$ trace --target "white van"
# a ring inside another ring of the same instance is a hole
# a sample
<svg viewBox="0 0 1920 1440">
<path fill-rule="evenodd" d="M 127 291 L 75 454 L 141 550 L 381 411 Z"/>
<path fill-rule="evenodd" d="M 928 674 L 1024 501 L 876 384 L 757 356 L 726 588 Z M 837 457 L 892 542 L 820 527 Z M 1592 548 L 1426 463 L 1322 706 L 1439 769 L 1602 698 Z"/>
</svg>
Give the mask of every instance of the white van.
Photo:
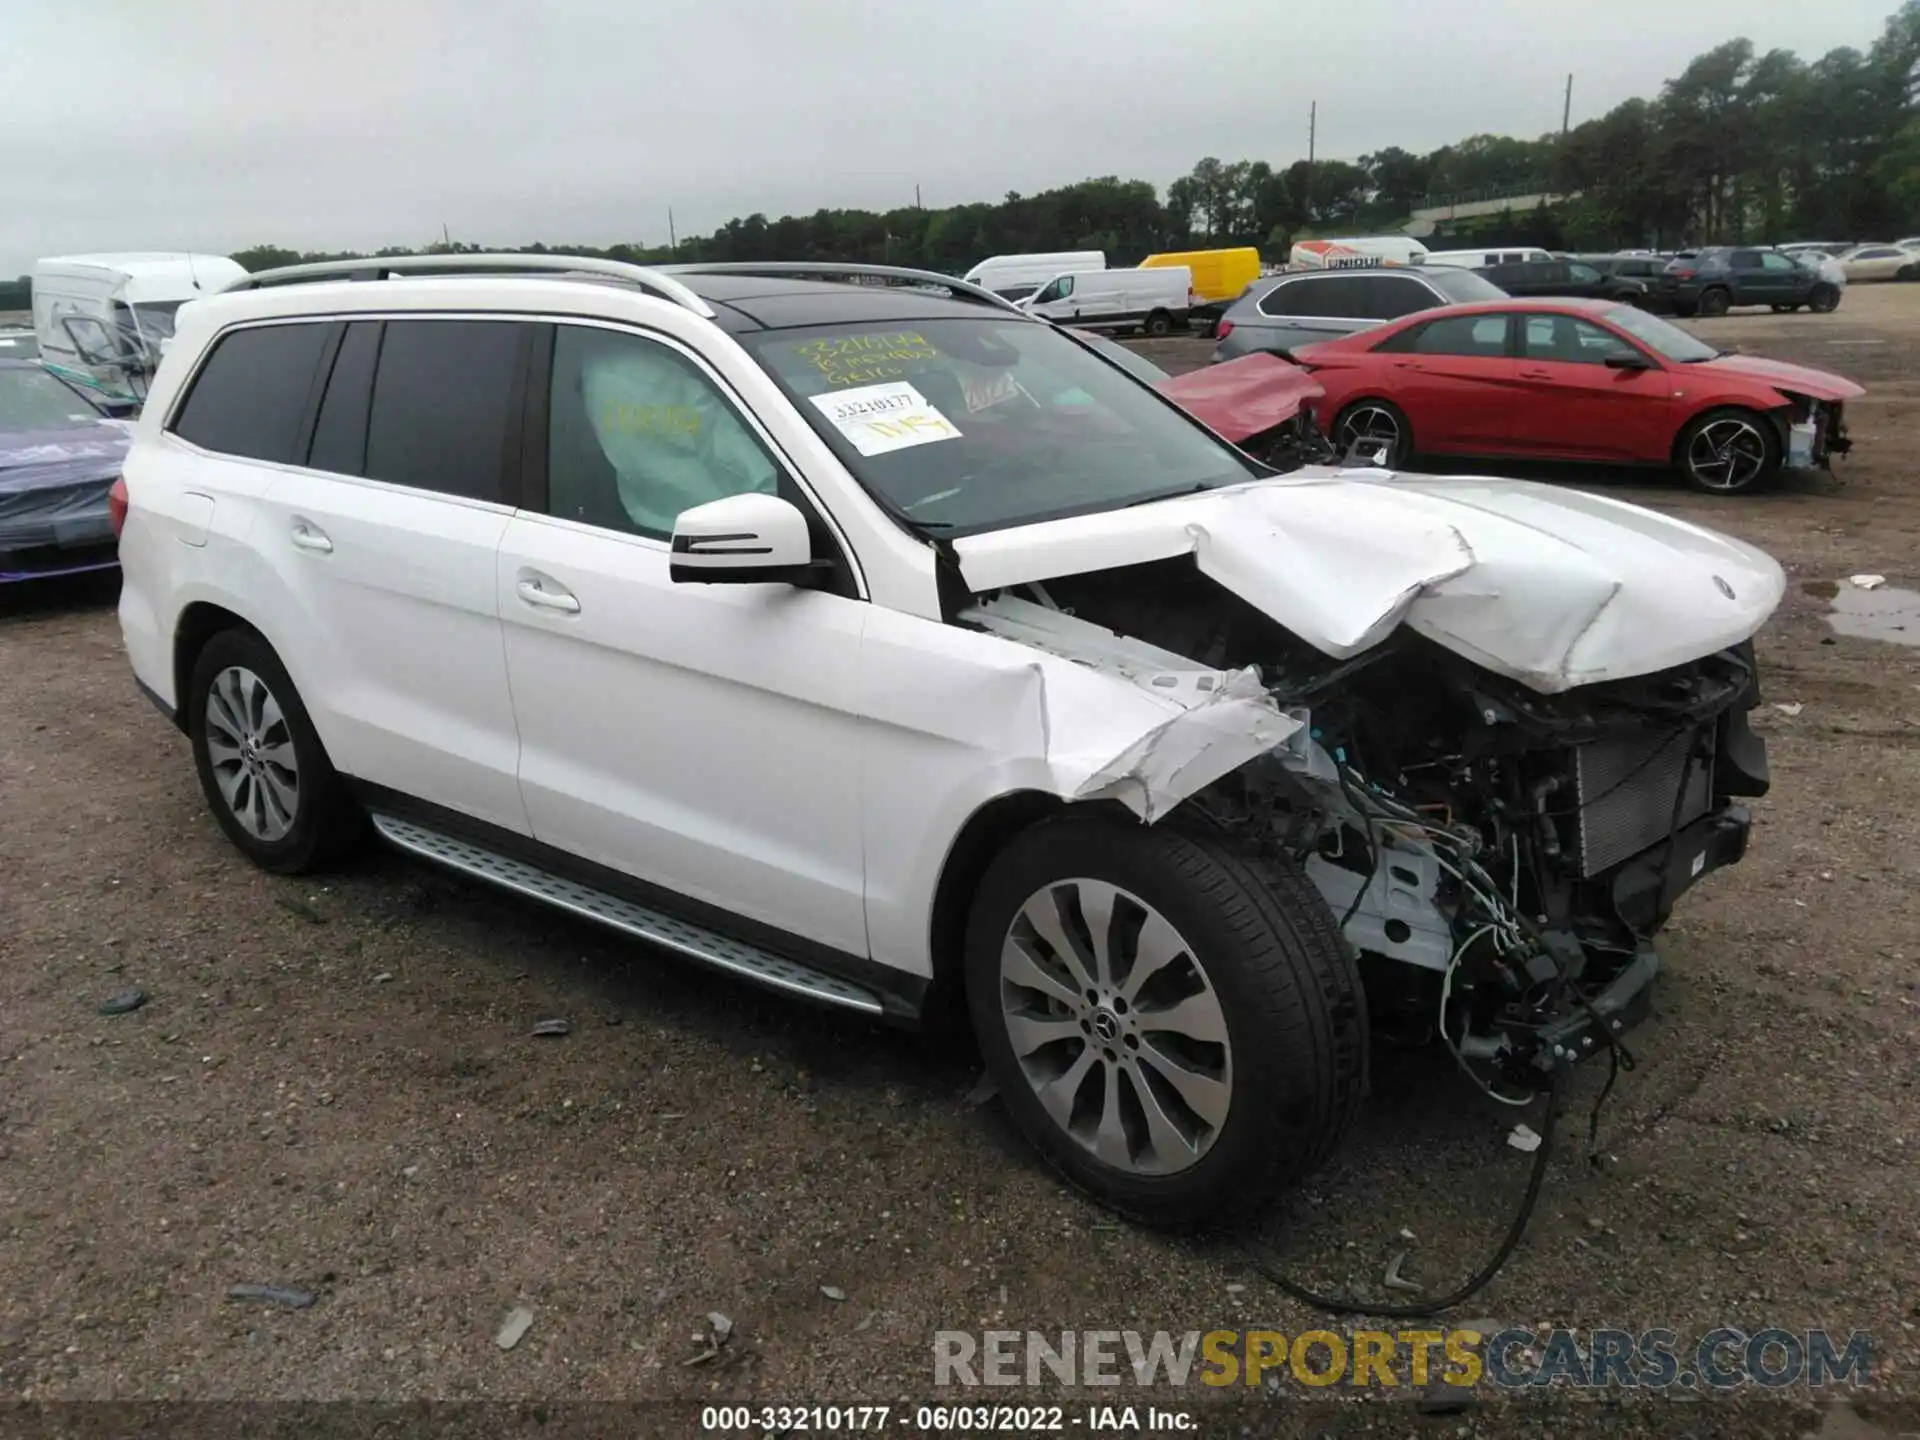
<svg viewBox="0 0 1920 1440">
<path fill-rule="evenodd" d="M 1104 270 L 1108 265 L 1104 251 L 1087 251 L 1017 254 L 994 256 L 979 263 L 962 277 L 967 282 L 992 291 L 1009 300 L 1018 301 L 1026 298 L 1041 286 L 1055 277 L 1068 272 Z"/>
<path fill-rule="evenodd" d="M 1028 298 L 1017 302 L 1023 311 L 1064 324 L 1094 328 L 1136 328 L 1149 335 L 1160 336 L 1188 327 L 1190 310 L 1195 302 L 1189 266 L 1159 266 L 1147 268 L 1084 270 L 1052 276 Z"/>
<path fill-rule="evenodd" d="M 1374 236 L 1308 240 L 1292 245 L 1289 260 L 1289 269 L 1327 269 L 1389 265 L 1418 265 L 1426 260 L 1428 252 L 1420 241 L 1404 236 Z"/>
<path fill-rule="evenodd" d="M 174 253 L 125 253 L 56 257 L 37 261 L 32 277 L 32 311 L 42 362 L 62 377 L 101 393 L 108 402 L 138 403 L 166 341 L 173 335 L 175 312 L 188 300 L 217 293 L 247 273 L 241 265 L 226 256 Z"/>
<path fill-rule="evenodd" d="M 1462 268 L 1475 269 L 1487 266 L 1548 261 L 1554 258 L 1547 250 L 1537 247 L 1511 246 L 1506 248 L 1444 251 L 1430 251 L 1426 257 L 1426 263 L 1448 265 Z"/>
</svg>

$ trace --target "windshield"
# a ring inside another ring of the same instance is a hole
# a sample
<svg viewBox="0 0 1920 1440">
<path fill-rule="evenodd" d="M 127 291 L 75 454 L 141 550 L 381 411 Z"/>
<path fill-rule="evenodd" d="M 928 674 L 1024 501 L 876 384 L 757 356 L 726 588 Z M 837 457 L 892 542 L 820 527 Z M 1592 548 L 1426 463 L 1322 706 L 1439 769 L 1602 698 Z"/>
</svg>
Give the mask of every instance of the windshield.
<svg viewBox="0 0 1920 1440">
<path fill-rule="evenodd" d="M 1483 277 L 1469 271 L 1450 266 L 1440 266 L 1422 270 L 1428 281 L 1450 301 L 1456 303 L 1468 303 L 1506 298 L 1506 292 Z"/>
<path fill-rule="evenodd" d="M 1089 331 L 1079 333 L 1077 339 L 1145 383 L 1153 385 L 1170 377 L 1168 372 L 1122 343 Z"/>
<path fill-rule="evenodd" d="M 88 403 L 59 380 L 36 366 L 0 366 L 0 430 L 9 432 L 64 429 L 93 425 L 99 419 Z"/>
<path fill-rule="evenodd" d="M 137 328 L 139 333 L 151 344 L 174 335 L 176 314 L 183 300 L 138 302 L 129 307 L 125 302 L 116 302 L 114 307 L 116 323 L 123 329 Z"/>
<path fill-rule="evenodd" d="M 1606 311 L 1605 319 L 1666 359 L 1680 363 L 1695 363 L 1715 358 L 1720 352 L 1678 327 L 1643 310 L 1629 306 L 1619 306 Z"/>
<path fill-rule="evenodd" d="M 1100 510 L 1255 478 L 1263 471 L 1136 382 L 1048 325 L 1008 318 L 951 317 L 886 328 L 851 325 L 765 332 L 740 336 L 839 457 L 870 491 L 916 526 L 958 535 Z"/>
</svg>

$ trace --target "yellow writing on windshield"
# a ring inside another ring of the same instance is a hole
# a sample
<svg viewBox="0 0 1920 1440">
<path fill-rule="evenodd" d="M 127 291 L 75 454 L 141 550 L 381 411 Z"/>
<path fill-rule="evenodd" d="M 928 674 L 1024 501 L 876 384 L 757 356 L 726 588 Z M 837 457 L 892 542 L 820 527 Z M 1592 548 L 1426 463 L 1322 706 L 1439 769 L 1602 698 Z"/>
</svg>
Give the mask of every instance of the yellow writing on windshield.
<svg viewBox="0 0 1920 1440">
<path fill-rule="evenodd" d="M 879 331 L 800 342 L 793 350 L 830 387 L 864 385 L 907 376 L 906 364 L 936 359 L 939 352 L 917 331 Z"/>
</svg>

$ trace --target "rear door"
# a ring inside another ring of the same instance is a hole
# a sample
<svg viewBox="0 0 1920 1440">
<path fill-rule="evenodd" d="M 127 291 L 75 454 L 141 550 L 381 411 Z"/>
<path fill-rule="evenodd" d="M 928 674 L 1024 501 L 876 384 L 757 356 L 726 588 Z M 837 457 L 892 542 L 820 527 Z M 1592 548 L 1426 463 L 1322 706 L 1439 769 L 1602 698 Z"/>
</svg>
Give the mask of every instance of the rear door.
<svg viewBox="0 0 1920 1440">
<path fill-rule="evenodd" d="M 1671 379 L 1658 360 L 1605 326 L 1575 315 L 1536 313 L 1516 316 L 1516 397 L 1511 413 L 1510 448 L 1516 452 L 1559 458 L 1643 461 L 1664 460 L 1671 437 Z M 1612 357 L 1639 359 L 1651 369 L 1616 369 L 1606 362 Z"/>
<path fill-rule="evenodd" d="M 508 522 L 526 353 L 534 327 L 512 320 L 437 317 L 358 320 L 340 327 L 301 468 L 286 468 L 273 480 L 253 542 L 286 580 L 285 640 L 317 669 L 318 683 L 298 682 L 336 766 L 345 774 L 523 834 L 528 828 L 517 785 L 518 749 L 495 593 L 496 555 Z"/>
<path fill-rule="evenodd" d="M 1385 391 L 1406 413 L 1420 451 L 1486 453 L 1505 449 L 1513 404 L 1515 363 L 1508 351 L 1509 315 L 1502 313 L 1443 316 L 1398 332 L 1375 350 Z"/>
</svg>

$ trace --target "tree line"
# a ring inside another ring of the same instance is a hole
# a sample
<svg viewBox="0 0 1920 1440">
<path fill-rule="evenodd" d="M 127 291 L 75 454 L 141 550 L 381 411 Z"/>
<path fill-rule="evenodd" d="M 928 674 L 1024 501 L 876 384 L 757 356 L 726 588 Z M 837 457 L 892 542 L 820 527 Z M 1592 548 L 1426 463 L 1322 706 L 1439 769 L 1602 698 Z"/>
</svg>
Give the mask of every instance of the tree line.
<svg viewBox="0 0 1920 1440">
<path fill-rule="evenodd" d="M 1116 264 L 1132 264 L 1155 250 L 1254 244 L 1276 259 L 1299 237 L 1398 230 L 1414 210 L 1456 198 L 1527 193 L 1552 197 L 1551 203 L 1499 217 L 1482 231 L 1490 244 L 1523 241 L 1581 249 L 1776 240 L 1890 238 L 1920 231 L 1920 0 L 1906 0 L 1867 51 L 1844 46 L 1811 61 L 1735 38 L 1696 57 L 1652 99 L 1635 98 L 1568 131 L 1530 139 L 1482 134 L 1420 154 L 1393 146 L 1352 160 L 1298 160 L 1278 169 L 1267 161 L 1203 159 L 1160 194 L 1149 181 L 1108 176 L 994 202 L 884 211 L 829 209 L 771 220 L 756 213 L 670 246 L 527 245 L 525 253 L 580 254 L 641 263 L 815 259 L 899 264 L 959 274 L 987 254 L 1099 248 Z M 234 257 L 250 269 L 344 257 L 259 245 Z M 396 255 L 482 248 L 444 244 L 377 252 Z"/>
</svg>

